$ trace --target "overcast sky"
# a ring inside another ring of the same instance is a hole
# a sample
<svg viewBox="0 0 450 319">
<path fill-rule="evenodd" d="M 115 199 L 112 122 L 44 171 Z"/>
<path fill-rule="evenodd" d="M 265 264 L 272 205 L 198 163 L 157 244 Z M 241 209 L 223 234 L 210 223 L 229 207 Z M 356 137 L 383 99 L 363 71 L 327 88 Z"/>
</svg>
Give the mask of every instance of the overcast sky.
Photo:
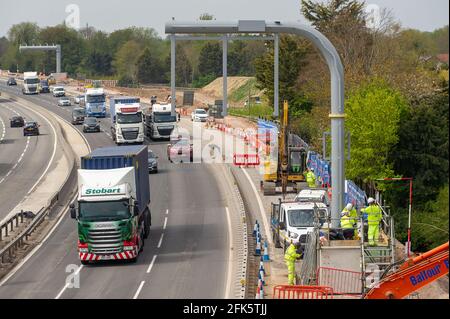
<svg viewBox="0 0 450 319">
<path fill-rule="evenodd" d="M 195 21 L 201 13 L 207 12 L 215 16 L 217 21 L 226 21 L 244 19 L 252 19 L 306 22 L 300 13 L 300 0 L 107 0 L 14 0 L 10 1 L 0 0 L 0 36 L 6 35 L 9 28 L 14 24 L 26 21 L 37 22 L 40 27 L 56 25 L 64 21 L 69 14 L 66 11 L 66 7 L 71 4 L 77 4 L 80 10 L 80 23 L 83 27 L 87 23 L 95 28 L 109 32 L 130 26 L 152 27 L 157 30 L 160 36 L 164 36 L 164 23 L 174 18 L 179 21 Z M 367 0 L 366 4 L 376 4 L 383 8 L 392 9 L 395 16 L 401 23 L 404 28 L 409 27 L 426 31 L 430 31 L 448 24 L 449 18 L 449 0 Z"/>
</svg>

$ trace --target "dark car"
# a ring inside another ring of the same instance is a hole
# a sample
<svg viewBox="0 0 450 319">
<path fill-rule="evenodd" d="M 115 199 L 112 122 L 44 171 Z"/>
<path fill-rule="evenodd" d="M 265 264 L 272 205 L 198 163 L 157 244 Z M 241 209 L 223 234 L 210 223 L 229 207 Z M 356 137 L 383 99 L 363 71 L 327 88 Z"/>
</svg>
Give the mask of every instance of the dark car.
<svg viewBox="0 0 450 319">
<path fill-rule="evenodd" d="M 94 117 L 86 117 L 84 120 L 83 128 L 83 132 L 100 132 L 100 124 L 96 118 Z"/>
<path fill-rule="evenodd" d="M 36 135 L 40 135 L 39 130 L 39 126 L 37 122 L 27 122 L 24 127 L 23 132 L 24 132 L 24 136 Z"/>
<path fill-rule="evenodd" d="M 10 86 L 16 86 L 17 84 L 16 80 L 14 79 L 16 78 L 9 78 L 7 82 L 7 85 Z"/>
<path fill-rule="evenodd" d="M 11 128 L 16 127 L 23 127 L 25 125 L 25 121 L 23 117 L 21 116 L 15 116 L 10 119 L 10 126 Z"/>
<path fill-rule="evenodd" d="M 157 160 L 158 158 L 152 150 L 149 150 L 148 153 L 148 165 L 149 173 L 157 173 L 158 171 L 158 164 Z"/>
<path fill-rule="evenodd" d="M 81 108 L 74 108 L 72 112 L 72 119 L 71 123 L 74 125 L 83 124 L 86 116 L 85 111 L 85 109 Z"/>
<path fill-rule="evenodd" d="M 40 93 L 50 93 L 50 88 L 47 80 L 41 80 L 40 83 Z"/>
</svg>

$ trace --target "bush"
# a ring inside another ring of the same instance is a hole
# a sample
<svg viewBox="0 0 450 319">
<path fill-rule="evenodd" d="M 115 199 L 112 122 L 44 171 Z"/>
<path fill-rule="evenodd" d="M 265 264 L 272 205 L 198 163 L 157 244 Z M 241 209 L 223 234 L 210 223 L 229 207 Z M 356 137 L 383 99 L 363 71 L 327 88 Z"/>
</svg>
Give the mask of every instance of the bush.
<svg viewBox="0 0 450 319">
<path fill-rule="evenodd" d="M 129 76 L 125 75 L 124 75 L 120 77 L 117 84 L 120 87 L 124 87 L 135 88 L 139 87 L 139 83 L 137 82 Z"/>
</svg>

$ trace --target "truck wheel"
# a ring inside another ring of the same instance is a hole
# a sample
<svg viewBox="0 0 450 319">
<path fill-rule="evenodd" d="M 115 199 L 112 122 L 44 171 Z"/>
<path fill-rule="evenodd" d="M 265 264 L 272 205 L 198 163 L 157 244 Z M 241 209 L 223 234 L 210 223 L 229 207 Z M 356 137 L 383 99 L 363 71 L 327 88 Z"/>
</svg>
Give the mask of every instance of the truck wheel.
<svg viewBox="0 0 450 319">
<path fill-rule="evenodd" d="M 148 208 L 145 212 L 144 221 L 144 239 L 147 239 L 150 234 L 151 218 L 151 214 L 149 209 Z"/>
</svg>

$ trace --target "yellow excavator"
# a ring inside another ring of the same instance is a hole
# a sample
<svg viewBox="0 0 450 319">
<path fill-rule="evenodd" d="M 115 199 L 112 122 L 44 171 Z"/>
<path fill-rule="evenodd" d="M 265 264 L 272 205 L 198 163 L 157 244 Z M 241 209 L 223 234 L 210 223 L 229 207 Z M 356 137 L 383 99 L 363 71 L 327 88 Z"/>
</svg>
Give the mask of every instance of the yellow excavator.
<svg viewBox="0 0 450 319">
<path fill-rule="evenodd" d="M 304 173 L 306 170 L 307 154 L 308 150 L 305 146 L 295 145 L 290 141 L 288 127 L 289 123 L 288 118 L 288 102 L 284 101 L 278 135 L 278 150 L 272 150 L 277 153 L 276 159 L 266 156 L 264 160 L 264 171 L 263 178 L 261 182 L 261 188 L 265 196 L 276 195 L 276 188 L 281 186 L 281 191 L 284 197 L 288 190 L 298 192 L 302 189 L 307 188 L 305 181 Z"/>
</svg>

